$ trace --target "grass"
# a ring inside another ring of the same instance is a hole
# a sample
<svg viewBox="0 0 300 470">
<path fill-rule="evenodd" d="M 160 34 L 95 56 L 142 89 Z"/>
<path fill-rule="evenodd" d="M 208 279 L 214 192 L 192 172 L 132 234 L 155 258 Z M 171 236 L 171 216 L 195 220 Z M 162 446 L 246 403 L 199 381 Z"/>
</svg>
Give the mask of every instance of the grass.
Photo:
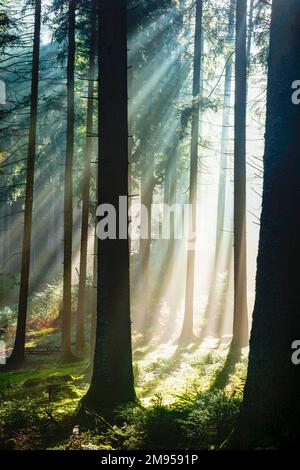
<svg viewBox="0 0 300 470">
<path fill-rule="evenodd" d="M 45 291 L 34 296 L 30 302 L 26 349 L 26 362 L 21 369 L 8 373 L 0 373 L 0 448 L 21 449 L 207 449 L 220 448 L 231 432 L 238 413 L 242 396 L 246 366 L 246 352 L 236 354 L 229 350 L 229 340 L 220 347 L 212 337 L 183 349 L 172 343 L 158 344 L 153 341 L 146 345 L 141 334 L 133 334 L 133 352 L 135 385 L 139 402 L 116 411 L 110 423 L 97 415 L 90 416 L 90 425 L 78 420 L 76 412 L 80 400 L 90 384 L 87 374 L 89 351 L 85 349 L 76 363 L 62 364 L 60 360 L 60 336 L 57 321 L 61 303 L 61 286 L 49 286 Z M 15 307 L 11 307 L 2 318 L 8 333 L 8 347 L 12 347 L 15 325 Z"/>
<path fill-rule="evenodd" d="M 32 449 L 75 449 L 79 448 L 96 449 L 206 449 L 219 448 L 232 430 L 239 408 L 242 395 L 246 364 L 246 355 L 232 356 L 229 352 L 228 344 L 218 350 L 213 339 L 183 349 L 171 344 L 141 346 L 139 341 L 134 344 L 134 362 L 135 384 L 140 403 L 116 411 L 113 423 L 107 423 L 95 415 L 92 430 L 76 422 L 75 412 L 79 401 L 89 386 L 85 371 L 88 365 L 88 354 L 75 363 L 68 365 L 62 364 L 56 348 L 59 334 L 56 329 L 48 326 L 36 331 L 29 331 L 27 338 L 27 361 L 23 368 L 13 372 L 0 374 L 0 444 L 1 448 Z"/>
</svg>

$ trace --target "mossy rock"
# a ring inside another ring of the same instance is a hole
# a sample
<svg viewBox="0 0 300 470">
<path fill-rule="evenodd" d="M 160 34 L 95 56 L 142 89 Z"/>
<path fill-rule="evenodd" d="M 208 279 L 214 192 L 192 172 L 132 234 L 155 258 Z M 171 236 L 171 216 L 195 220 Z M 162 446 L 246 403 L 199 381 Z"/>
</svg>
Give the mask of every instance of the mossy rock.
<svg viewBox="0 0 300 470">
<path fill-rule="evenodd" d="M 24 388 L 31 388 L 39 386 L 44 384 L 44 381 L 41 379 L 35 378 L 31 378 L 33 379 L 29 379 L 24 382 L 23 385 Z"/>
<path fill-rule="evenodd" d="M 13 438 L 11 438 L 7 440 L 4 445 L 4 450 L 15 450 L 17 443 L 15 439 Z"/>
<path fill-rule="evenodd" d="M 75 387 L 71 384 L 70 384 L 61 388 L 61 389 L 59 392 L 59 396 L 63 398 L 78 398 L 78 393 Z"/>
<path fill-rule="evenodd" d="M 74 381 L 72 376 L 68 374 L 62 375 L 57 374 L 53 374 L 49 376 L 48 376 L 46 380 L 48 384 L 61 383 L 65 383 Z"/>
<path fill-rule="evenodd" d="M 45 391 L 48 393 L 56 393 L 61 391 L 62 387 L 61 383 L 50 383 L 52 384 L 47 384 Z"/>
</svg>

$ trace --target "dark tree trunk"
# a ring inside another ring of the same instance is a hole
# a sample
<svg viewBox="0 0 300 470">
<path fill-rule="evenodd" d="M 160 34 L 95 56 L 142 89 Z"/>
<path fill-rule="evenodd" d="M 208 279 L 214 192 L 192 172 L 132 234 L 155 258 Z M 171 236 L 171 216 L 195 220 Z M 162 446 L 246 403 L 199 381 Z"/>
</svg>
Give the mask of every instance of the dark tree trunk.
<svg viewBox="0 0 300 470">
<path fill-rule="evenodd" d="M 190 167 L 190 189 L 189 193 L 190 215 L 190 219 L 191 232 L 194 236 L 196 232 L 196 215 L 197 193 L 198 154 L 199 126 L 199 116 L 200 110 L 199 105 L 195 105 L 192 114 L 191 144 Z M 188 252 L 187 259 L 186 289 L 185 298 L 185 308 L 184 319 L 181 333 L 179 339 L 179 343 L 188 343 L 194 338 L 193 327 L 193 315 L 194 293 L 195 263 L 195 248 L 191 248 Z M 196 19 L 195 32 L 194 53 L 193 76 L 193 97 L 198 97 L 200 93 L 201 83 L 202 37 L 202 16 L 203 0 L 197 0 L 196 5 Z M 192 243 L 196 241 L 195 239 L 189 241 Z"/>
<path fill-rule="evenodd" d="M 130 309 L 129 270 L 129 246 L 128 239 L 122 239 L 118 237 L 114 239 L 98 240 L 98 271 L 97 328 L 93 375 L 90 387 L 82 403 L 84 407 L 110 412 L 115 406 L 135 400 L 135 394 L 133 382 Z M 119 224 L 119 196 L 128 196 L 128 134 L 127 69 L 127 0 L 101 0 L 99 4 L 99 151 L 100 159 L 98 176 L 99 180 L 98 203 L 114 205 L 117 213 L 117 227 Z"/>
<path fill-rule="evenodd" d="M 40 40 L 41 18 L 41 0 L 35 0 L 35 15 L 32 70 L 31 97 L 30 112 L 29 135 L 29 141 L 27 161 L 25 202 L 24 224 L 22 258 L 19 301 L 16 335 L 12 353 L 7 364 L 16 366 L 20 365 L 24 361 L 25 355 L 25 344 L 26 324 L 28 300 L 30 265 L 31 245 L 32 223 L 33 197 L 35 160 L 36 138 L 38 103 L 39 70 L 40 54 Z"/>
<path fill-rule="evenodd" d="M 84 347 L 85 339 L 84 323 L 85 311 L 86 284 L 88 243 L 89 223 L 90 191 L 91 165 L 91 158 L 93 147 L 93 123 L 94 101 L 94 75 L 95 59 L 96 37 L 96 11 L 95 0 L 93 0 L 91 12 L 91 29 L 90 50 L 88 80 L 88 101 L 87 110 L 86 141 L 85 164 L 82 187 L 82 211 L 81 234 L 80 257 L 79 282 L 78 303 L 77 311 L 76 334 L 76 349 L 80 350 Z"/>
<path fill-rule="evenodd" d="M 299 243 L 300 223 L 300 170 L 299 147 L 300 107 L 291 102 L 291 86 L 296 77 L 300 77 L 300 4 L 298 0 L 273 0 L 269 61 L 265 156 L 264 161 L 265 170 L 260 239 L 257 266 L 256 297 L 251 335 L 248 373 L 245 389 L 244 400 L 238 425 L 230 446 L 240 448 L 265 447 L 277 444 L 299 447 L 299 423 L 300 407 L 299 403 L 300 367 L 292 364 L 291 358 L 293 341 L 299 339 L 300 323 L 300 301 L 299 290 L 300 268 L 300 247 Z"/>
<path fill-rule="evenodd" d="M 67 71 L 67 140 L 66 151 L 65 174 L 64 211 L 64 255 L 63 278 L 63 303 L 62 326 L 62 359 L 65 363 L 71 361 L 73 357 L 71 350 L 71 338 L 72 294 L 72 246 L 73 214 L 73 203 L 72 199 L 73 195 L 72 184 L 73 159 L 74 149 L 74 123 L 75 119 L 74 104 L 74 76 L 75 54 L 75 0 L 69 0 L 68 23 L 68 48 Z"/>
<path fill-rule="evenodd" d="M 247 0 L 237 0 L 236 11 L 236 49 L 235 72 L 235 111 L 234 144 L 234 309 L 233 332 L 233 346 L 242 347 L 248 344 L 247 278 L 247 270 L 246 229 L 246 109 L 247 87 L 247 55 L 246 51 L 247 29 Z"/>
</svg>

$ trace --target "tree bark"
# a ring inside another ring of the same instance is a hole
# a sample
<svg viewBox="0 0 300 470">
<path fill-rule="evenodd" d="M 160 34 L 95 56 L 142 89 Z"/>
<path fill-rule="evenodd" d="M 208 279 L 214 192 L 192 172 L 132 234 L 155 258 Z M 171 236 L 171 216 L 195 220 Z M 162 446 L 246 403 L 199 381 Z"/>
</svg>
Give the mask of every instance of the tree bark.
<svg viewBox="0 0 300 470">
<path fill-rule="evenodd" d="M 31 245 L 32 223 L 33 200 L 36 140 L 38 104 L 39 69 L 40 59 L 40 40 L 41 18 L 41 0 L 35 0 L 34 33 L 32 67 L 31 98 L 30 109 L 29 140 L 27 162 L 25 200 L 24 225 L 22 255 L 20 288 L 18 312 L 16 336 L 12 353 L 8 361 L 8 365 L 19 366 L 24 362 L 25 356 L 25 343 L 26 325 L 28 301 L 29 283 L 30 265 Z"/>
<path fill-rule="evenodd" d="M 249 15 L 248 24 L 248 28 L 247 47 L 247 71 L 249 75 L 250 67 L 251 52 L 252 42 L 253 33 L 254 13 L 254 0 L 250 0 Z"/>
<path fill-rule="evenodd" d="M 235 72 L 235 115 L 234 138 L 234 309 L 233 332 L 233 346 L 242 347 L 248 345 L 248 319 L 247 296 L 247 258 L 246 235 L 246 110 L 247 88 L 247 54 L 246 50 L 247 30 L 247 0 L 237 0 L 236 9 L 236 49 Z"/>
<path fill-rule="evenodd" d="M 214 283 L 212 289 L 217 285 L 217 276 L 219 272 L 223 273 L 229 270 L 230 253 L 225 255 L 222 250 L 228 248 L 224 246 L 224 225 L 225 217 L 226 197 L 228 154 L 229 148 L 231 104 L 232 90 L 233 66 L 233 51 L 229 49 L 228 54 L 225 71 L 224 98 L 223 105 L 222 130 L 221 141 L 220 168 L 218 188 L 217 222 L 216 233 L 215 250 Z M 234 40 L 234 21 L 236 0 L 231 0 L 229 9 L 227 42 L 230 48 Z M 224 308 L 218 311 L 214 327 L 214 332 L 217 337 L 221 337 L 224 317 Z M 221 293 L 214 292 L 213 298 L 209 300 L 219 307 L 224 305 L 224 299 L 218 299 L 217 295 Z M 224 290 L 227 295 L 228 287 L 228 277 Z"/>
<path fill-rule="evenodd" d="M 190 166 L 190 190 L 189 194 L 190 214 L 190 222 L 192 237 L 196 232 L 196 215 L 197 193 L 198 154 L 199 126 L 199 116 L 200 112 L 199 105 L 194 105 L 192 116 L 191 143 Z M 179 343 L 188 343 L 194 338 L 193 327 L 193 315 L 194 293 L 195 263 L 195 248 L 192 248 L 188 251 L 187 258 L 186 290 L 185 297 L 185 308 L 184 319 L 181 333 L 179 339 Z M 193 97 L 195 98 L 199 96 L 201 85 L 202 35 L 202 18 L 203 0 L 197 0 L 196 5 L 196 22 L 195 29 L 194 52 L 193 77 Z M 195 243 L 197 240 L 190 240 L 190 241 Z"/>
<path fill-rule="evenodd" d="M 300 3 L 296 0 L 273 0 L 269 57 L 268 87 L 264 166 L 265 170 L 259 249 L 257 265 L 256 298 L 253 316 L 248 373 L 245 387 L 244 400 L 239 421 L 235 432 L 230 442 L 230 447 L 239 448 L 270 447 L 274 445 L 278 446 L 299 447 L 299 423 L 300 407 L 299 402 L 300 368 L 292 363 L 292 341 L 299 339 L 300 323 L 300 302 L 299 289 L 300 267 L 300 247 L 299 243 L 300 223 L 300 169 L 299 148 L 300 106 L 292 104 L 292 84 L 296 77 L 300 77 Z"/>
<path fill-rule="evenodd" d="M 90 343 L 90 364 L 92 368 L 94 358 L 95 348 L 96 337 L 97 319 L 97 249 L 98 245 L 97 240 L 98 242 L 96 231 L 96 216 L 95 219 L 95 228 L 94 237 L 93 270 L 93 288 L 92 297 L 91 320 Z"/>
<path fill-rule="evenodd" d="M 72 237 L 73 225 L 73 190 L 72 186 L 73 182 L 72 174 L 73 170 L 74 138 L 74 123 L 75 119 L 74 100 L 74 77 L 75 55 L 75 14 L 76 0 L 69 0 L 68 21 L 68 48 L 67 71 L 67 137 L 66 150 L 65 173 L 64 210 L 64 255 L 63 278 L 63 303 L 62 326 L 62 358 L 63 362 L 68 362 L 74 359 L 71 349 L 72 303 Z"/>
<path fill-rule="evenodd" d="M 97 328 L 93 374 L 90 387 L 82 402 L 82 406 L 109 413 L 116 406 L 136 400 L 133 382 L 131 336 L 129 268 L 129 247 L 128 236 L 125 240 L 117 236 L 116 240 L 109 238 L 98 241 L 98 271 Z M 126 196 L 128 201 L 128 113 L 127 88 L 127 0 L 100 0 L 99 5 L 99 143 L 99 153 L 100 157 L 98 179 L 99 177 L 98 204 L 110 204 L 115 207 L 117 215 L 117 225 L 119 229 L 119 196 Z"/>
<path fill-rule="evenodd" d="M 96 11 L 95 0 L 93 0 L 91 12 L 91 30 L 89 60 L 88 85 L 88 96 L 87 115 L 86 134 L 85 165 L 82 188 L 82 210 L 81 233 L 80 258 L 79 279 L 79 285 L 76 330 L 76 348 L 79 352 L 84 346 L 85 340 L 85 330 L 84 326 L 85 308 L 86 284 L 88 243 L 89 223 L 90 191 L 91 165 L 91 158 L 93 147 L 93 124 L 94 102 L 94 76 L 95 60 L 96 38 Z"/>
<path fill-rule="evenodd" d="M 149 99 L 150 103 L 149 116 L 148 133 L 150 134 L 145 153 L 142 160 L 141 181 L 141 205 L 146 208 L 146 212 L 142 209 L 140 223 L 141 229 L 139 270 L 140 272 L 140 304 L 143 311 L 143 316 L 142 333 L 149 337 L 152 320 L 151 312 L 150 273 L 150 259 L 152 235 L 152 211 L 153 195 L 155 184 L 154 177 L 155 155 L 154 147 L 155 145 L 155 131 L 157 123 L 157 103 L 153 95 Z M 147 231 L 143 228 L 147 226 Z M 143 239 L 143 233 L 145 237 Z"/>
<path fill-rule="evenodd" d="M 220 168 L 219 180 L 218 189 L 219 187 L 218 196 L 217 223 L 215 250 L 215 261 L 216 271 L 218 271 L 220 256 L 221 242 L 224 232 L 225 204 L 226 194 L 226 175 L 228 156 L 229 146 L 228 144 L 230 132 L 229 133 L 230 125 L 230 110 L 232 86 L 233 62 L 233 55 L 231 50 L 229 50 L 225 71 L 224 99 L 223 104 L 222 130 L 221 143 Z M 227 40 L 228 45 L 231 46 L 232 42 L 234 39 L 234 15 L 236 0 L 231 0 L 229 15 L 229 22 Z"/>
</svg>

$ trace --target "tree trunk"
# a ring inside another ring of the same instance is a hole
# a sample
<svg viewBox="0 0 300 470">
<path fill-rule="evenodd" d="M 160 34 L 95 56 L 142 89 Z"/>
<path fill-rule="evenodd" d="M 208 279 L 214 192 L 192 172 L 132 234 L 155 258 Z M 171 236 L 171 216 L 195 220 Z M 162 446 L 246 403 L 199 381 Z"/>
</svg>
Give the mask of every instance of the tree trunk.
<svg viewBox="0 0 300 470">
<path fill-rule="evenodd" d="M 25 358 L 25 344 L 26 324 L 28 301 L 29 281 L 31 246 L 32 220 L 33 201 L 34 179 L 35 160 L 36 138 L 38 103 L 39 70 L 40 54 L 41 5 L 41 0 L 35 0 L 34 40 L 33 45 L 32 70 L 31 95 L 28 152 L 27 161 L 25 202 L 24 225 L 22 255 L 20 287 L 17 326 L 15 341 L 12 353 L 8 361 L 8 365 L 18 366 L 22 364 Z"/>
<path fill-rule="evenodd" d="M 227 170 L 229 146 L 231 105 L 232 87 L 233 63 L 233 51 L 229 49 L 225 71 L 224 99 L 223 104 L 222 131 L 221 142 L 220 168 L 218 188 L 217 223 L 216 231 L 215 252 L 214 281 L 213 286 L 217 286 L 217 276 L 219 272 L 223 273 L 229 270 L 229 262 L 230 258 L 229 254 L 222 252 L 228 248 L 224 246 L 224 223 L 225 217 L 226 195 Z M 228 46 L 231 47 L 234 40 L 234 17 L 236 0 L 230 0 L 229 19 L 227 39 Z M 218 311 L 214 328 L 216 337 L 220 337 L 224 318 L 224 308 L 222 311 Z M 214 291 L 214 297 L 209 301 L 218 306 L 224 305 L 224 299 L 219 302 L 217 296 L 221 294 Z M 227 295 L 228 287 L 228 279 L 224 290 Z"/>
<path fill-rule="evenodd" d="M 247 28 L 247 0 L 237 0 L 236 11 L 236 49 L 235 72 L 235 116 L 234 139 L 234 309 L 233 332 L 233 346 L 242 347 L 248 345 L 248 323 L 247 300 L 247 268 L 246 227 L 246 108 L 247 86 L 247 55 L 246 50 Z"/>
<path fill-rule="evenodd" d="M 224 99 L 223 104 L 222 130 L 221 143 L 220 168 L 219 180 L 218 189 L 219 187 L 218 198 L 217 221 L 217 228 L 215 248 L 215 259 L 216 271 L 218 271 L 220 256 L 221 242 L 224 232 L 225 205 L 226 195 L 226 174 L 228 157 L 230 129 L 230 109 L 231 101 L 232 83 L 233 63 L 232 59 L 233 55 L 231 50 L 229 50 L 225 71 Z M 236 0 L 231 0 L 229 15 L 229 22 L 227 40 L 228 45 L 231 46 L 232 42 L 234 39 L 234 13 Z"/>
<path fill-rule="evenodd" d="M 248 24 L 248 28 L 247 47 L 247 71 L 249 74 L 250 68 L 251 51 L 252 43 L 253 30 L 254 14 L 254 0 L 250 0 L 249 15 Z"/>
<path fill-rule="evenodd" d="M 140 251 L 140 306 L 143 310 L 143 317 L 142 334 L 149 335 L 152 322 L 151 313 L 150 274 L 150 257 L 152 236 L 151 232 L 152 226 L 152 213 L 153 193 L 155 185 L 154 180 L 154 166 L 155 154 L 154 150 L 155 140 L 155 132 L 157 120 L 157 114 L 156 110 L 157 104 L 152 94 L 150 101 L 149 119 L 148 132 L 150 135 L 146 150 L 142 160 L 141 189 L 141 205 L 146 208 L 146 212 L 142 210 L 140 224 L 141 228 Z M 147 231 L 143 228 L 147 226 Z"/>
<path fill-rule="evenodd" d="M 62 327 L 62 358 L 63 362 L 68 362 L 74 359 L 71 350 L 71 326 L 72 304 L 72 238 L 73 222 L 73 203 L 72 199 L 73 195 L 72 184 L 73 158 L 74 148 L 74 123 L 75 119 L 74 104 L 74 76 L 75 54 L 75 0 L 69 0 L 68 23 L 68 48 L 67 71 L 67 140 L 66 151 L 65 174 L 64 211 L 64 255 L 63 278 L 63 304 Z"/>
<path fill-rule="evenodd" d="M 299 402 L 300 368 L 292 363 L 292 342 L 299 339 L 300 323 L 300 298 L 299 294 L 300 260 L 299 234 L 300 230 L 300 170 L 299 147 L 300 106 L 294 105 L 291 99 L 291 86 L 296 77 L 300 77 L 300 3 L 296 0 L 273 0 L 269 61 L 265 152 L 264 161 L 265 170 L 260 239 L 257 266 L 256 297 L 251 335 L 248 373 L 245 389 L 244 400 L 238 425 L 230 446 L 244 448 L 265 447 L 277 444 L 297 447 L 299 443 L 299 423 L 300 407 Z"/>
<path fill-rule="evenodd" d="M 169 202 L 170 206 L 176 204 L 177 188 L 177 177 L 178 155 L 178 140 L 176 134 L 173 138 L 174 142 L 171 148 L 171 157 L 170 180 L 170 191 Z M 168 244 L 167 261 L 168 268 L 173 267 L 175 250 L 175 218 L 171 216 L 170 225 L 170 239 Z"/>
<path fill-rule="evenodd" d="M 199 124 L 199 105 L 194 105 L 192 116 L 191 143 L 190 168 L 190 190 L 189 194 L 190 214 L 190 229 L 193 238 L 190 242 L 196 242 L 194 235 L 196 231 L 196 215 L 197 193 L 198 154 Z M 181 333 L 179 339 L 179 343 L 188 343 L 194 338 L 193 327 L 193 315 L 194 293 L 195 257 L 195 247 L 188 250 L 187 259 L 186 289 L 185 300 L 185 308 L 184 319 Z M 202 16 L 203 0 L 197 0 L 196 5 L 196 17 L 195 34 L 194 53 L 193 76 L 193 97 L 197 98 L 200 92 L 201 84 L 202 36 Z"/>
<path fill-rule="evenodd" d="M 79 284 L 76 331 L 76 349 L 80 350 L 84 347 L 85 339 L 84 326 L 86 286 L 87 262 L 88 241 L 89 223 L 90 191 L 91 163 L 91 158 L 93 147 L 93 123 L 94 101 L 94 75 L 95 57 L 96 35 L 96 13 L 95 0 L 93 0 L 91 12 L 91 27 L 90 50 L 89 64 L 88 81 L 88 98 L 87 113 L 85 165 L 82 188 L 82 211 L 81 234 L 80 257 Z"/>
<path fill-rule="evenodd" d="M 96 231 L 96 216 L 95 218 L 95 230 L 94 237 L 93 270 L 93 289 L 92 296 L 91 319 L 90 343 L 90 367 L 92 367 L 94 358 L 95 348 L 96 337 L 97 319 L 97 251 L 98 241 Z"/>
<path fill-rule="evenodd" d="M 133 164 L 132 159 L 133 155 L 133 117 L 131 109 L 132 105 L 133 95 L 133 67 L 131 64 L 128 68 L 128 91 L 129 95 L 128 102 L 129 100 L 128 123 L 129 136 L 128 143 L 128 157 L 129 161 L 128 184 L 128 193 L 129 197 L 128 208 L 131 215 L 132 201 L 133 175 Z M 131 235 L 129 238 L 129 254 L 131 257 Z M 131 230 L 132 226 L 132 222 L 131 217 L 129 221 Z"/>
<path fill-rule="evenodd" d="M 90 387 L 82 402 L 83 407 L 109 412 L 116 406 L 136 400 L 133 382 L 131 336 L 129 268 L 129 238 L 123 239 L 117 235 L 116 239 L 107 238 L 98 242 L 98 271 L 97 328 L 93 375 Z M 118 229 L 120 213 L 119 206 L 119 196 L 126 196 L 128 201 L 128 114 L 127 89 L 127 0 L 101 0 L 99 11 L 99 150 L 100 160 L 98 176 L 99 180 L 98 205 L 109 204 L 116 208 Z"/>
</svg>

